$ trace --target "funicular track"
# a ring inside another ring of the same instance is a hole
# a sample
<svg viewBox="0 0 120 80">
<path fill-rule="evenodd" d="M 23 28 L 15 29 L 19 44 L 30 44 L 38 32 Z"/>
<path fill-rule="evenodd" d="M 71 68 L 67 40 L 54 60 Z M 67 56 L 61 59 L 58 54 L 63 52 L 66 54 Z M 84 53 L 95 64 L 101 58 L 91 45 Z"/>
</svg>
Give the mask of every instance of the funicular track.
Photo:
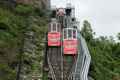
<svg viewBox="0 0 120 80">
<path fill-rule="evenodd" d="M 49 47 L 47 51 L 48 64 L 49 64 L 50 71 L 48 75 L 51 75 L 52 77 L 51 76 L 52 80 L 62 80 L 62 75 L 61 77 L 62 73 L 62 69 L 61 65 L 62 61 L 61 63 L 62 59 L 61 61 L 62 56 L 61 51 L 61 47 Z"/>
<path fill-rule="evenodd" d="M 80 34 L 80 31 L 78 36 L 77 34 L 78 42 L 78 52 L 75 56 L 71 55 L 64 55 L 63 51 L 62 48 L 63 50 L 63 45 L 59 46 L 50 46 L 46 45 L 46 53 L 45 51 L 46 57 L 45 57 L 46 59 L 47 66 L 49 69 L 48 76 L 48 80 L 88 80 L 87 75 L 88 75 L 89 67 L 91 59 L 91 57 L 89 53 L 89 51 L 87 47 L 86 43 L 84 39 Z M 61 25 L 61 35 L 63 35 L 62 30 L 63 32 L 63 29 L 67 27 L 68 28 L 73 26 L 71 20 L 72 22 L 72 17 L 70 16 L 65 16 L 59 17 L 61 16 L 57 16 L 55 17 Z M 61 37 L 61 43 L 62 41 L 63 37 L 62 39 Z"/>
<path fill-rule="evenodd" d="M 63 69 L 64 73 L 63 71 L 64 76 L 64 80 L 69 80 L 68 77 L 70 74 L 72 67 L 73 67 L 74 59 L 72 56 L 64 56 L 64 57 L 63 61 L 64 59 L 63 66 L 64 66 Z"/>
</svg>

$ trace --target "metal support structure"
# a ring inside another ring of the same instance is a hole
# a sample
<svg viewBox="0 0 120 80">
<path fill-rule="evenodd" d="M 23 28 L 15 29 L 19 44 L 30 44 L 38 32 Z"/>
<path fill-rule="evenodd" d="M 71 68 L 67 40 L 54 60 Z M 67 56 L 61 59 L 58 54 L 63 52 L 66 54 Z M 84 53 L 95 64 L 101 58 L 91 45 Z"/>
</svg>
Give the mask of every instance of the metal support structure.
<svg viewBox="0 0 120 80">
<path fill-rule="evenodd" d="M 51 74 L 52 80 L 88 80 L 88 75 L 91 59 L 91 58 L 87 45 L 85 40 L 80 34 L 80 31 L 78 29 L 79 28 L 74 28 L 76 29 L 79 31 L 79 33 L 78 31 L 79 35 L 77 35 L 79 43 L 78 46 L 78 53 L 76 57 L 76 60 L 73 64 L 72 62 L 69 66 L 70 66 L 69 68 L 71 69 L 67 69 L 71 71 L 69 73 L 67 77 L 68 78 L 64 78 L 65 74 L 64 76 L 64 66 L 65 66 L 63 62 L 64 60 L 63 50 L 61 49 L 63 49 L 61 45 L 60 48 L 56 49 L 52 47 L 49 48 L 51 48 L 51 52 L 50 50 L 49 54 L 47 54 L 47 58 L 49 69 Z M 76 21 L 72 21 L 72 20 L 74 16 L 75 11 L 74 11 L 75 9 L 73 8 L 73 12 L 72 14 L 74 15 L 66 15 L 61 17 L 57 16 L 56 16 L 58 20 L 61 24 L 63 26 L 62 29 L 67 28 L 73 28 L 73 26 L 79 27 L 77 26 L 79 26 L 77 21 L 75 20 Z M 61 76 L 60 76 L 61 78 L 58 77 L 59 72 L 59 70 L 57 74 L 56 72 L 54 66 L 56 63 L 56 62 L 60 62 L 60 64 L 57 63 L 57 67 L 58 66 L 62 68 L 60 68 L 61 72 L 60 71 Z M 56 61 L 55 63 L 53 59 L 53 63 L 51 59 L 54 58 L 55 60 Z M 62 43 L 62 39 L 63 39 L 62 37 L 61 41 Z M 71 6 L 70 9 L 72 9 Z M 60 53 L 58 52 L 61 51 Z M 61 61 L 58 60 L 60 59 Z M 57 53 L 57 57 L 56 55 Z M 71 65 L 71 64 L 73 65 L 71 66 Z M 55 51 L 57 52 L 54 52 Z M 54 56 L 51 56 L 52 55 Z"/>
<path fill-rule="evenodd" d="M 47 55 L 49 68 L 50 68 L 50 72 L 52 76 L 52 78 L 53 80 L 57 80 L 55 76 L 55 74 L 52 67 L 50 60 L 48 55 Z"/>
<path fill-rule="evenodd" d="M 85 41 L 83 37 L 81 35 L 80 40 L 80 51 L 78 52 L 78 56 L 76 64 L 75 71 L 73 73 L 73 80 L 88 80 L 88 73 L 90 65 L 91 57 L 87 46 Z"/>
</svg>

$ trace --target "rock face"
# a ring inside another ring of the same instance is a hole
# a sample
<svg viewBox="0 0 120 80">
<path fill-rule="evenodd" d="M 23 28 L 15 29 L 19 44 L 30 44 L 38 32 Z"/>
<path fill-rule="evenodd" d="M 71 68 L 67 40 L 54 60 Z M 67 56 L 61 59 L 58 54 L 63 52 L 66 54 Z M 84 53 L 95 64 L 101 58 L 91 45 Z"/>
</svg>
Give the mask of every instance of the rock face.
<svg viewBox="0 0 120 80">
<path fill-rule="evenodd" d="M 16 0 L 17 4 L 18 3 L 31 4 L 38 7 L 45 8 L 49 8 L 50 6 L 50 0 Z"/>
</svg>

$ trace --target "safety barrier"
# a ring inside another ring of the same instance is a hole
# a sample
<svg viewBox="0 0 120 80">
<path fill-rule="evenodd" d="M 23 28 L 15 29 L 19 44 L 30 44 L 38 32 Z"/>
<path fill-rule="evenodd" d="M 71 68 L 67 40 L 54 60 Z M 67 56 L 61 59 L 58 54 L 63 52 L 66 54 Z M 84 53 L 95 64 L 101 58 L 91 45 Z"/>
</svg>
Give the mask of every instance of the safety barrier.
<svg viewBox="0 0 120 80">
<path fill-rule="evenodd" d="M 88 80 L 88 73 L 90 65 L 91 57 L 86 43 L 85 39 L 81 36 L 80 37 L 80 41 L 79 39 L 80 43 L 79 46 L 80 44 L 80 48 L 78 52 L 77 62 L 76 63 L 75 68 L 72 74 L 73 78 L 73 80 Z"/>
</svg>

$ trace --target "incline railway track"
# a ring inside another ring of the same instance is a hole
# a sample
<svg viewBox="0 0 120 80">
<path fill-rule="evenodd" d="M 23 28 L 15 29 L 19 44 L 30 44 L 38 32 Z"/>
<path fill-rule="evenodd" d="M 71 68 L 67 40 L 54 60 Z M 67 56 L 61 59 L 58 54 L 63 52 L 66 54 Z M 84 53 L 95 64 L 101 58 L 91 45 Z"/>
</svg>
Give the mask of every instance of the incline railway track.
<svg viewBox="0 0 120 80">
<path fill-rule="evenodd" d="M 53 14 L 53 16 L 51 18 L 50 26 L 48 27 L 47 40 L 45 52 L 45 60 L 44 67 L 48 73 L 48 80 L 88 80 L 87 77 L 90 63 L 91 57 L 89 53 L 89 51 L 87 47 L 86 43 L 80 34 L 75 16 L 72 16 L 72 9 L 74 13 L 74 8 L 70 7 L 68 7 L 64 9 L 56 9 L 52 11 L 55 13 L 56 13 L 56 10 L 60 12 L 60 15 Z"/>
<path fill-rule="evenodd" d="M 51 71 L 49 75 L 54 75 L 54 79 L 51 80 L 62 80 L 62 67 L 61 67 L 62 66 L 62 60 L 61 59 L 62 59 L 62 54 L 61 54 L 61 47 L 49 47 L 47 51 L 47 55 L 48 55 L 48 61 L 49 61 L 49 65 L 51 66 L 52 72 Z M 51 74 L 51 73 L 53 73 Z"/>
<path fill-rule="evenodd" d="M 63 68 L 64 80 L 70 80 L 70 78 L 69 78 L 72 72 L 72 70 L 74 67 L 75 62 L 76 60 L 75 59 L 76 55 L 75 57 L 71 56 L 64 56 L 63 65 L 64 67 Z"/>
</svg>

